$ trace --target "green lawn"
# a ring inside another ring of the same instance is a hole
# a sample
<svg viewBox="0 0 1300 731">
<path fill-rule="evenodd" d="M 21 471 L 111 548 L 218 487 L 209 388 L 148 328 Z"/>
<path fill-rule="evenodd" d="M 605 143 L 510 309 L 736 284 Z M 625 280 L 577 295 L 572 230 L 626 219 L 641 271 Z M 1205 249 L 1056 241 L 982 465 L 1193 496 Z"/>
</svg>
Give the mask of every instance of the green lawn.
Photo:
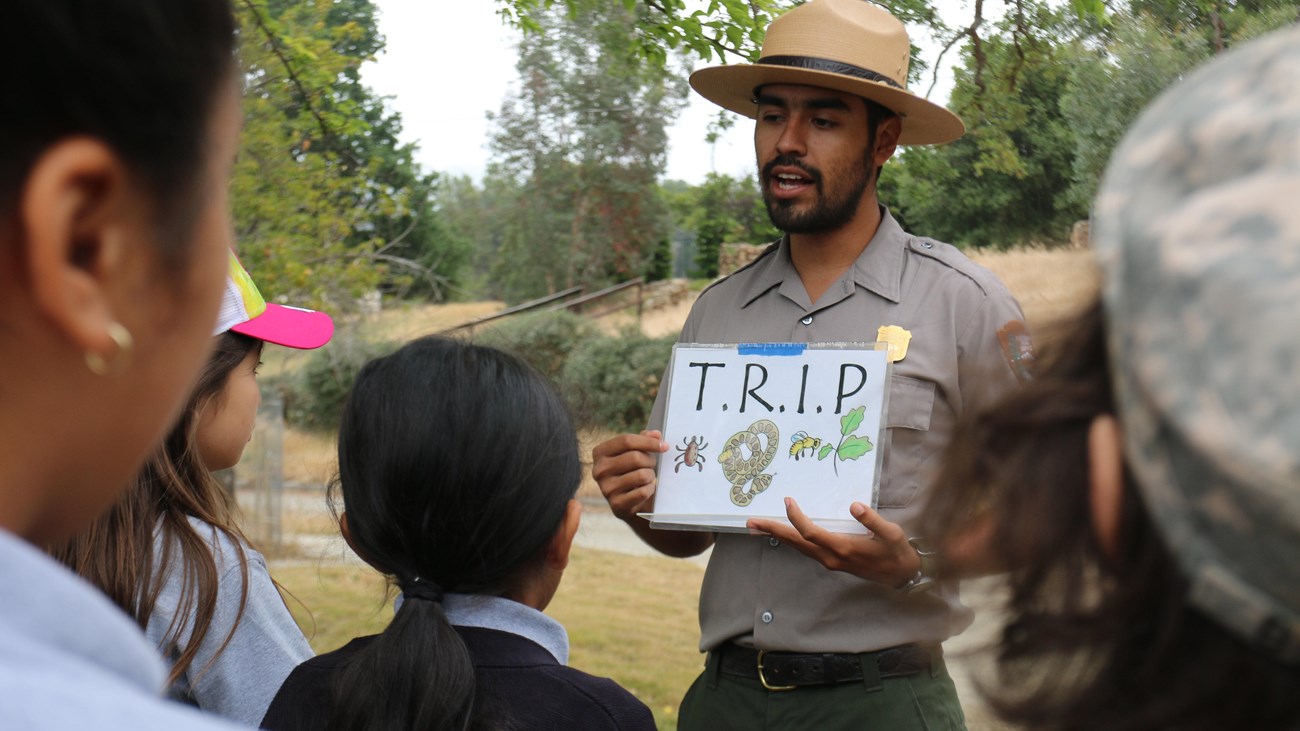
<svg viewBox="0 0 1300 731">
<path fill-rule="evenodd" d="M 571 641 L 570 665 L 595 675 L 612 677 L 650 707 L 661 729 L 675 729 L 678 703 L 701 668 L 696 613 L 702 569 L 694 564 L 665 558 L 632 556 L 575 547 L 572 560 L 556 598 L 546 612 L 566 625 Z M 288 599 L 292 611 L 317 653 L 335 649 L 353 637 L 380 631 L 392 617 L 381 577 L 368 569 L 336 565 L 272 566 L 274 578 L 298 600 Z"/>
</svg>

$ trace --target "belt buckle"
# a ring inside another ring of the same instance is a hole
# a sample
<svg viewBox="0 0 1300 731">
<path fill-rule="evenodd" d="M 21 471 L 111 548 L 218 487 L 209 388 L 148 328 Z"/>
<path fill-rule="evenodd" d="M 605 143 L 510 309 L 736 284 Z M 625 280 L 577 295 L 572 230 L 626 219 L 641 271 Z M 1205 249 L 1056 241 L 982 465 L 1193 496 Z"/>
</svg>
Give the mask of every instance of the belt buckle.
<svg viewBox="0 0 1300 731">
<path fill-rule="evenodd" d="M 757 656 L 757 668 L 758 676 L 763 687 L 770 691 L 786 691 L 795 689 L 799 686 L 793 685 L 775 685 L 771 684 L 766 680 L 764 672 L 764 658 L 767 652 L 764 650 L 759 650 Z"/>
</svg>

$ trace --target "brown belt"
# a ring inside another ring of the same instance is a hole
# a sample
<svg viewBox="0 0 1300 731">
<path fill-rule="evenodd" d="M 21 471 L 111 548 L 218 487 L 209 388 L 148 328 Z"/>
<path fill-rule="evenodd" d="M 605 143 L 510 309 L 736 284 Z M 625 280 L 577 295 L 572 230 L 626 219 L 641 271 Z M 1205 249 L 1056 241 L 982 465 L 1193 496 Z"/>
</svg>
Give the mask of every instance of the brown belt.
<svg viewBox="0 0 1300 731">
<path fill-rule="evenodd" d="M 797 653 L 761 651 L 729 643 L 717 650 L 720 674 L 759 681 L 768 690 L 787 690 L 802 686 L 831 685 L 865 680 L 864 664 L 875 665 L 879 678 L 903 677 L 928 672 L 931 668 L 932 650 L 916 645 L 902 645 L 877 651 L 857 654 L 831 653 Z"/>
</svg>

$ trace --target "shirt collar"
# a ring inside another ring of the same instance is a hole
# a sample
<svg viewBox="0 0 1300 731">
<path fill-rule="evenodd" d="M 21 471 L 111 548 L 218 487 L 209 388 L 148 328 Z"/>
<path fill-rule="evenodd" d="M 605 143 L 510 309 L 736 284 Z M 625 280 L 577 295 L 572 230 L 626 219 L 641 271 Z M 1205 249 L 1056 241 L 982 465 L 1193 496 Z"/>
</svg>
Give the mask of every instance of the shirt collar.
<svg viewBox="0 0 1300 731">
<path fill-rule="evenodd" d="M 853 282 L 894 303 L 900 303 L 903 271 L 908 240 L 908 235 L 892 216 L 886 207 L 881 206 L 882 217 L 876 232 L 868 246 L 855 262 L 852 272 Z"/>
<path fill-rule="evenodd" d="M 894 303 L 900 302 L 903 271 L 908 235 L 892 216 L 886 207 L 880 206 L 882 215 L 880 223 L 872 239 L 846 275 L 852 282 Z M 741 307 L 746 307 L 763 294 L 788 280 L 798 283 L 798 274 L 790 259 L 789 236 L 785 235 L 780 241 L 772 254 L 764 257 L 753 266 L 752 273 L 740 297 Z"/>
<path fill-rule="evenodd" d="M 471 594 L 446 594 L 443 604 L 444 610 L 450 623 L 458 626 L 490 629 L 518 635 L 534 642 L 546 650 L 562 665 L 568 665 L 569 643 L 566 630 L 559 622 L 537 610 L 515 601 L 495 596 Z"/>
</svg>

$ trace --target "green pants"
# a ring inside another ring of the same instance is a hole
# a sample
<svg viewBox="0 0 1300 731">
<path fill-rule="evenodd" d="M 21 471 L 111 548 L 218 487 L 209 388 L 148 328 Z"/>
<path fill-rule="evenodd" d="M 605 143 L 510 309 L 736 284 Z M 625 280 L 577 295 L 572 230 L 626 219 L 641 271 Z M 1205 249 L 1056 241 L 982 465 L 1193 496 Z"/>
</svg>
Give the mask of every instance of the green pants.
<svg viewBox="0 0 1300 731">
<path fill-rule="evenodd" d="M 710 653 L 704 671 L 691 686 L 680 705 L 678 731 L 760 730 L 764 729 L 834 731 L 841 729 L 895 731 L 965 731 L 965 722 L 955 688 L 941 656 L 933 659 L 931 671 L 909 676 L 845 683 L 828 686 L 808 686 L 786 691 L 768 691 L 758 681 L 719 674 L 717 653 Z"/>
</svg>

